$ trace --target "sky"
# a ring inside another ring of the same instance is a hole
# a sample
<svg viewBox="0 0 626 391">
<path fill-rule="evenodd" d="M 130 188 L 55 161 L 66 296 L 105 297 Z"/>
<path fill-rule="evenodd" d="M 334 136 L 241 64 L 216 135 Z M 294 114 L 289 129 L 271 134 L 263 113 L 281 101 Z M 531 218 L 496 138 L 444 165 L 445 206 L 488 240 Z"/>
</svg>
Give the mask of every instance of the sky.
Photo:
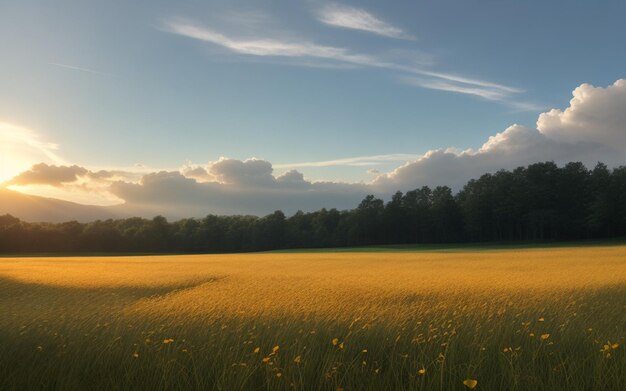
<svg viewBox="0 0 626 391">
<path fill-rule="evenodd" d="M 420 186 L 447 184 L 458 190 L 467 179 L 488 172 L 543 160 L 624 163 L 626 91 L 625 76 L 626 3 L 615 1 L 436 1 L 353 2 L 291 1 L 0 1 L 0 182 L 14 190 L 96 205 L 125 204 L 148 214 L 165 208 L 175 215 L 217 213 L 262 213 L 281 208 L 289 211 L 322 207 L 348 207 L 368 192 L 383 195 Z"/>
</svg>

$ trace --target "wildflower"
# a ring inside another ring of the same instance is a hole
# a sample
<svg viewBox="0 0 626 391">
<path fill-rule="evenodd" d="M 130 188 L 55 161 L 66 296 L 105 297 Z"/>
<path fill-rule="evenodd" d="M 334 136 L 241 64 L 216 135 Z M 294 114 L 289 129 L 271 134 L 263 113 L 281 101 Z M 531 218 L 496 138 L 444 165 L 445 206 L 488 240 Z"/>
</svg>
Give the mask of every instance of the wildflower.
<svg viewBox="0 0 626 391">
<path fill-rule="evenodd" d="M 344 343 L 342 342 L 338 345 L 339 349 L 344 349 Z"/>
<path fill-rule="evenodd" d="M 422 368 L 418 370 L 418 374 L 422 376 L 425 375 L 426 371 L 426 370 L 423 366 Z"/>
<path fill-rule="evenodd" d="M 132 357 L 137 358 L 139 357 L 139 354 L 136 352 L 135 351 L 132 355 Z"/>
<path fill-rule="evenodd" d="M 274 354 L 278 352 L 279 348 L 279 346 L 277 345 L 272 348 L 272 353 L 274 353 Z"/>
<path fill-rule="evenodd" d="M 282 374 L 283 373 L 280 372 L 276 373 L 276 377 L 279 378 L 283 377 L 282 376 Z"/>
<path fill-rule="evenodd" d="M 547 340 L 550 336 L 550 334 L 546 333 L 544 335 L 543 333 L 540 337 L 541 340 L 543 341 Z"/>
<path fill-rule="evenodd" d="M 540 322 L 544 322 L 545 318 L 544 320 L 544 317 L 541 317 L 537 320 Z"/>
<path fill-rule="evenodd" d="M 339 339 L 337 338 L 333 338 L 331 342 L 333 346 L 334 346 L 338 345 L 339 341 Z"/>
<path fill-rule="evenodd" d="M 268 363 L 270 360 L 270 358 L 268 357 L 264 357 L 262 360 L 263 363 Z"/>
<path fill-rule="evenodd" d="M 619 347 L 619 344 L 617 343 L 611 343 L 610 341 L 606 341 L 608 342 L 602 346 L 604 347 L 599 351 L 605 354 L 606 358 L 611 358 L 612 355 L 611 352 Z"/>
<path fill-rule="evenodd" d="M 169 344 L 175 341 L 173 340 L 175 339 L 168 338 L 170 339 L 164 339 L 163 342 L 165 344 Z"/>
<path fill-rule="evenodd" d="M 294 360 L 295 363 L 300 364 L 301 362 L 301 356 L 299 355 L 295 357 Z"/>
<path fill-rule="evenodd" d="M 465 379 L 463 382 L 463 383 L 466 387 L 470 389 L 474 389 L 477 386 L 478 382 L 477 380 L 473 379 Z"/>
<path fill-rule="evenodd" d="M 366 353 L 369 351 L 367 349 L 363 349 L 362 352 L 362 353 Z"/>
<path fill-rule="evenodd" d="M 253 352 L 254 353 L 256 354 L 260 352 L 260 347 L 256 347 Z"/>
</svg>

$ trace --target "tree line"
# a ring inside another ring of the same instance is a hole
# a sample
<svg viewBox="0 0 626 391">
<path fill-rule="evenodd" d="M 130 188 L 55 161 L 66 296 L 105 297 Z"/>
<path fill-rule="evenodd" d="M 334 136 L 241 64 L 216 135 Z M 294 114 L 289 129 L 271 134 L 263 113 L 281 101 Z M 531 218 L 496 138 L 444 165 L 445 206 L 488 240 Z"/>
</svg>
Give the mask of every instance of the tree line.
<svg viewBox="0 0 626 391">
<path fill-rule="evenodd" d="M 193 218 L 170 222 L 160 215 L 152 219 L 132 218 L 81 223 L 74 221 L 62 223 L 27 223 L 9 215 L 0 216 L 0 252 L 9 253 L 44 252 L 194 253 L 259 251 L 276 249 L 360 246 L 368 245 L 524 241 L 560 241 L 625 237 L 626 233 L 626 167 L 610 169 L 600 162 L 590 171 L 582 163 L 576 162 L 559 167 L 553 162 L 543 162 L 509 171 L 503 170 L 471 180 L 455 195 L 448 186 L 423 187 L 403 193 L 398 191 L 386 202 L 372 195 L 366 196 L 356 208 L 351 210 L 323 209 L 311 213 L 298 212 L 288 218 L 280 210 L 264 217 L 248 216 L 221 216 L 211 215 L 198 219 Z"/>
</svg>

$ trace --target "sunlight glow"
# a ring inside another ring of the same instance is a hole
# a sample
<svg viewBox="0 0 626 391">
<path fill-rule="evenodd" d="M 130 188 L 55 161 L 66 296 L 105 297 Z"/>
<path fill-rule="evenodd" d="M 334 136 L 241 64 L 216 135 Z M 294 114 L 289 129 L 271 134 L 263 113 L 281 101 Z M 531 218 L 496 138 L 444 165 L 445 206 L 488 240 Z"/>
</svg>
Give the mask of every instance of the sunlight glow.
<svg viewBox="0 0 626 391">
<path fill-rule="evenodd" d="M 0 183 L 7 181 L 34 164 L 41 162 L 64 164 L 64 160 L 56 154 L 57 144 L 43 142 L 34 131 L 20 126 L 0 121 Z"/>
</svg>

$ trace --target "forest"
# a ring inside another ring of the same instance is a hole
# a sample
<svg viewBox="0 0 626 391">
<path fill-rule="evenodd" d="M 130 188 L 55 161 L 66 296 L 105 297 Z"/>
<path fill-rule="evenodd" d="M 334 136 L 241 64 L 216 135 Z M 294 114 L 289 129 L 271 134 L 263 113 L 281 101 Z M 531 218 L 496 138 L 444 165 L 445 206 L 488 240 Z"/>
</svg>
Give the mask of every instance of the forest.
<svg viewBox="0 0 626 391">
<path fill-rule="evenodd" d="M 0 252 L 5 253 L 209 253 L 261 251 L 279 249 L 314 248 L 399 244 L 541 241 L 567 241 L 591 239 L 621 238 L 626 236 L 626 167 L 610 168 L 600 162 L 590 171 L 582 163 L 574 162 L 559 167 L 553 162 L 542 162 L 508 171 L 503 170 L 471 180 L 456 194 L 447 186 L 423 187 L 403 193 L 398 191 L 387 202 L 370 194 L 353 210 L 322 209 L 311 213 L 298 212 L 288 218 L 281 210 L 265 216 L 223 216 L 209 215 L 203 218 L 192 218 L 171 222 L 160 215 L 152 219 L 132 218 L 81 223 L 74 221 L 62 223 L 28 223 L 9 215 L 0 216 Z"/>
</svg>

